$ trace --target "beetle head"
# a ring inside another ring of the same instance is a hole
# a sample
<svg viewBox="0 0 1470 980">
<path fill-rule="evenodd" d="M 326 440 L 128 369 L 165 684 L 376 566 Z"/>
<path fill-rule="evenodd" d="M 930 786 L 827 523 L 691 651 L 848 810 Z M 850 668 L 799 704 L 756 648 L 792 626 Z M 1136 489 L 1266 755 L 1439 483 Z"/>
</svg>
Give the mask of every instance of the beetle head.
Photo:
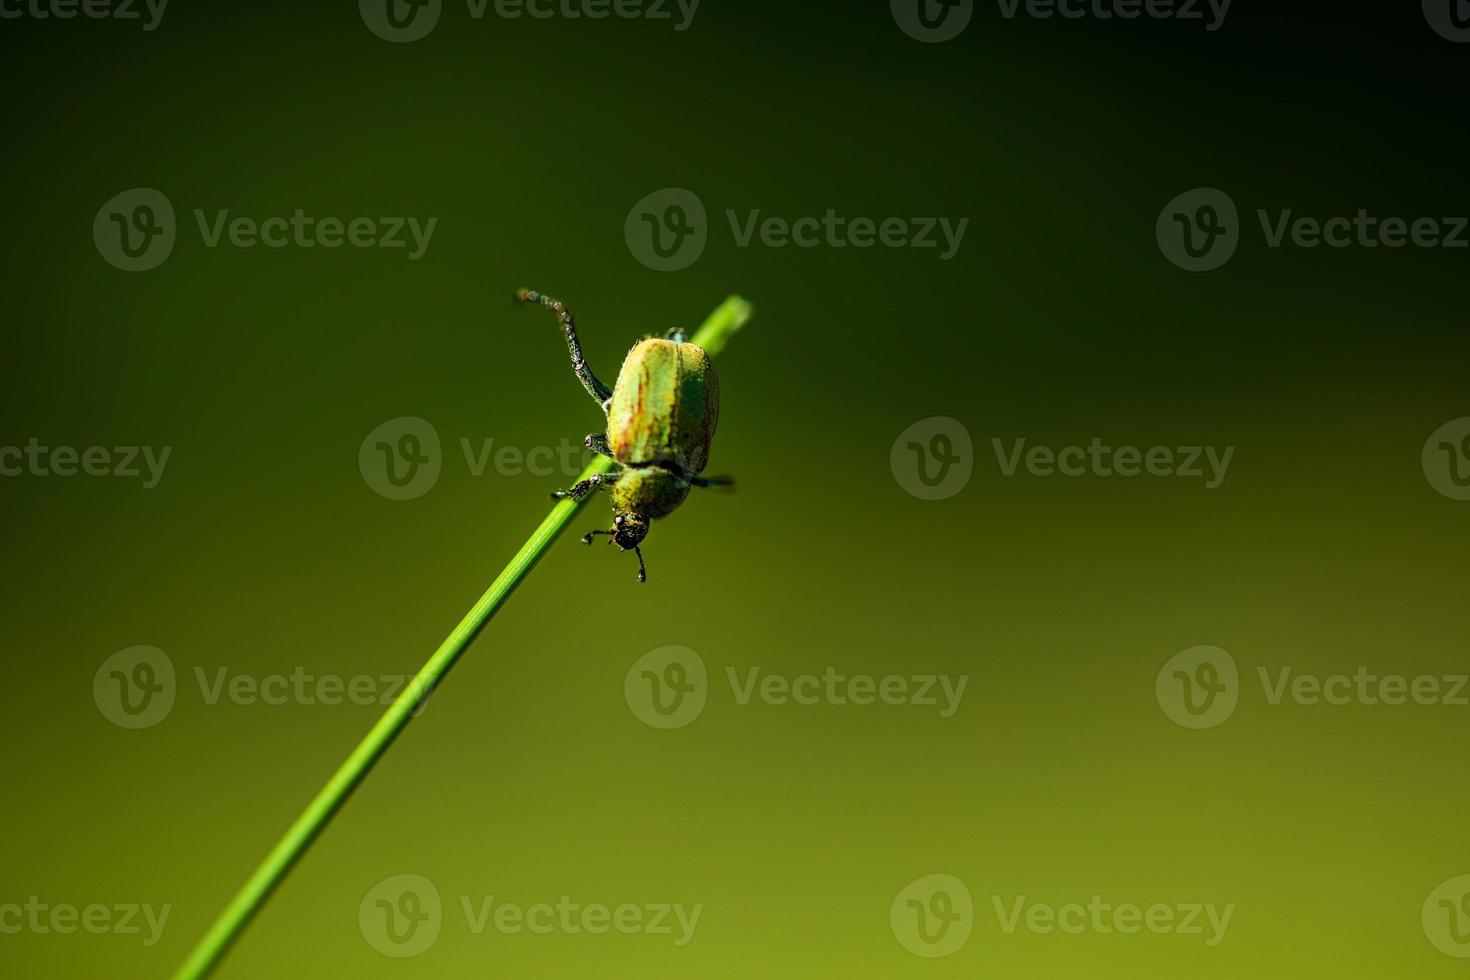
<svg viewBox="0 0 1470 980">
<path fill-rule="evenodd" d="M 642 582 L 646 581 L 646 570 L 639 545 L 649 530 L 649 518 L 628 512 L 614 514 L 614 528 L 607 530 L 598 530 L 590 531 L 581 539 L 584 544 L 591 545 L 597 535 L 605 535 L 623 551 L 634 550 L 639 562 L 638 580 Z"/>
<path fill-rule="evenodd" d="M 648 519 L 632 513 L 619 513 L 614 516 L 614 526 L 612 530 L 612 540 L 623 551 L 636 549 L 649 531 L 649 523 Z"/>
</svg>

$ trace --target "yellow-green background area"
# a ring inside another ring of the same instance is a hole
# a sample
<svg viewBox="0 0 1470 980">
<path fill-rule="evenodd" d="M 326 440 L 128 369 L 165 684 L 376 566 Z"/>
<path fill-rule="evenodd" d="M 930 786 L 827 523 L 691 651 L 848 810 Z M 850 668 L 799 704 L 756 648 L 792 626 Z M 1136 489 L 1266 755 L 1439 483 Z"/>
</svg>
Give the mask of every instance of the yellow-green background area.
<svg viewBox="0 0 1470 980">
<path fill-rule="evenodd" d="M 520 589 L 246 933 L 219 977 L 1457 977 L 1465 965 L 1430 945 L 1419 918 L 1431 889 L 1470 868 L 1463 743 L 1470 707 L 1270 705 L 1254 672 L 1466 672 L 1464 561 L 1470 505 L 1436 494 L 1420 468 L 1421 445 L 1444 421 L 1468 415 L 1463 251 L 1266 248 L 1253 209 L 1439 217 L 1467 212 L 1463 92 L 1470 53 L 1432 35 L 1415 5 L 1360 13 L 1322 2 L 1289 13 L 1241 4 L 1215 34 L 1189 23 L 1006 20 L 985 3 L 959 40 L 924 46 L 897 30 L 885 3 L 759 4 L 704 0 L 689 31 L 641 20 L 475 20 L 453 2 L 427 39 L 392 45 L 368 33 L 352 4 L 171 4 L 158 30 L 89 19 L 0 21 L 5 107 L 1 444 L 173 446 L 164 481 L 24 477 L 3 479 L 0 902 L 170 904 L 161 942 L 120 935 L 0 935 L 0 976 L 29 979 L 165 977 L 379 712 L 364 706 L 206 704 L 194 674 L 399 674 L 420 664 L 541 518 L 561 477 L 469 475 L 458 439 L 528 448 L 579 439 L 598 424 L 549 318 L 507 302 L 522 284 L 563 296 L 578 314 L 589 359 L 606 378 L 638 335 L 695 322 L 732 290 L 760 308 L 719 362 L 725 401 L 711 469 L 739 475 L 735 495 L 698 495 L 646 540 L 651 580 L 639 587 L 632 558 L 574 540 L 608 516 L 595 500 Z M 971 218 L 961 252 L 735 247 L 723 211 Z M 1114 444 L 1236 446 L 1227 480 L 1002 477 L 991 438 L 1064 447 L 1098 436 Z M 204 248 L 191 210 L 264 216 L 437 216 L 430 251 Z M 916 707 L 737 704 L 724 668 L 796 675 L 831 667 L 850 674 L 968 674 L 956 716 Z M 1023 895 L 1033 902 L 1236 903 L 1223 943 L 1192 936 L 1003 933 L 991 906 Z M 472 933 L 459 896 L 529 905 L 566 895 L 579 904 L 703 903 L 696 937 Z M 1227 189 L 1248 219 L 1240 252 L 1218 272 L 1190 275 L 1165 262 L 1152 237 L 1162 204 L 1196 185 Z M 179 211 L 180 242 L 157 270 L 124 274 L 101 261 L 89 230 L 103 201 L 136 185 L 160 188 Z M 685 271 L 653 273 L 629 255 L 622 225 L 635 200 L 668 185 L 694 189 L 711 213 L 710 247 Z M 1202 643 L 1229 650 L 1246 678 L 1235 715 L 1205 732 L 1175 726 L 1154 699 L 1155 674 L 1172 654 Z M 624 673 L 645 652 L 676 643 L 698 651 L 714 679 L 703 716 L 678 731 L 646 727 L 623 701 Z M 396 503 L 372 493 L 357 470 L 358 445 L 384 419 L 427 418 L 445 441 L 444 475 L 425 497 Z M 93 673 L 114 652 L 140 643 L 166 650 L 181 678 L 172 715 L 144 731 L 114 727 L 92 702 Z M 889 930 L 889 904 L 911 880 L 939 872 L 964 880 L 978 909 L 969 943 L 944 960 L 911 955 Z M 902 429 L 932 415 L 960 419 L 976 441 L 975 477 L 957 497 L 923 502 L 898 486 L 888 452 Z M 358 905 L 377 882 L 404 873 L 430 878 L 447 906 L 438 942 L 416 959 L 380 956 L 359 931 Z"/>
</svg>

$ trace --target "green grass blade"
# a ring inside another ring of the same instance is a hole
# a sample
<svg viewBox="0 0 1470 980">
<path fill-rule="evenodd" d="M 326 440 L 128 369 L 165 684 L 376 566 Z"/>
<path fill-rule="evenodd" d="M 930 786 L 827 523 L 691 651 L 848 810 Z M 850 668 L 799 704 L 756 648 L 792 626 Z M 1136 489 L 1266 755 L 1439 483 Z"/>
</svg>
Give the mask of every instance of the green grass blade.
<svg viewBox="0 0 1470 980">
<path fill-rule="evenodd" d="M 277 887 L 412 718 L 419 707 L 575 516 L 582 502 L 568 499 L 558 502 L 463 619 L 417 673 L 402 697 L 391 705 L 276 844 L 176 972 L 173 980 L 194 980 L 208 975 Z M 732 295 L 708 317 L 691 339 L 715 356 L 723 349 L 728 338 L 746 322 L 753 312 L 749 303 Z M 608 471 L 613 461 L 599 455 L 578 479 Z"/>
</svg>

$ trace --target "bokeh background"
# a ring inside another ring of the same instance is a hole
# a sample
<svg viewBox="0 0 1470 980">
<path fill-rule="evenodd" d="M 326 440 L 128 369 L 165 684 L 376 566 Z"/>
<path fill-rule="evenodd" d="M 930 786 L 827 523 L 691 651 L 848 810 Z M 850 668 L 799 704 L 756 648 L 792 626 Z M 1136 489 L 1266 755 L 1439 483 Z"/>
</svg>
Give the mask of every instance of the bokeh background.
<svg viewBox="0 0 1470 980">
<path fill-rule="evenodd" d="M 2 479 L 0 903 L 169 905 L 160 941 L 134 935 L 0 934 L 0 976 L 165 977 L 382 709 L 363 705 L 208 703 L 197 676 L 400 675 L 419 666 L 541 518 L 563 477 L 470 471 L 459 444 L 552 448 L 598 427 L 549 317 L 507 302 L 523 284 L 562 296 L 577 314 L 588 356 L 607 381 L 636 336 L 698 321 L 731 291 L 759 308 L 719 361 L 725 400 L 712 468 L 739 476 L 736 494 L 697 496 L 647 539 L 650 582 L 639 587 L 632 558 L 574 540 L 608 519 L 603 499 L 587 506 L 252 925 L 219 977 L 1452 977 L 1465 965 L 1432 942 L 1420 909 L 1440 883 L 1470 871 L 1462 744 L 1470 706 L 1270 704 L 1256 673 L 1466 673 L 1464 561 L 1470 505 L 1437 492 L 1420 461 L 1429 433 L 1469 412 L 1463 250 L 1266 247 L 1254 210 L 1437 217 L 1467 214 L 1462 91 L 1470 50 L 1432 32 L 1418 6 L 1237 3 L 1213 33 L 1198 22 L 1006 18 L 987 3 L 955 40 L 928 45 L 903 33 L 886 3 L 703 1 L 687 31 L 651 19 L 506 19 L 447 1 L 435 30 L 410 44 L 376 37 L 352 3 L 170 4 L 160 21 L 4 19 L 4 362 L 0 446 L 171 446 L 163 480 L 25 475 Z M 1003 476 L 990 440 L 1061 447 L 1099 437 L 1115 445 L 1236 447 L 1227 479 Z M 437 218 L 429 250 L 205 247 L 193 209 L 213 214 Z M 724 211 L 794 217 L 969 217 L 961 250 L 738 247 Z M 460 900 L 529 903 L 703 903 L 695 936 L 473 933 Z M 920 706 L 738 703 L 725 669 L 793 675 L 967 675 L 955 715 Z M 993 904 L 1089 902 L 1235 905 L 1226 936 L 1005 932 Z M 1153 226 L 1166 201 L 1201 185 L 1227 191 L 1245 224 L 1235 257 L 1210 273 L 1181 272 L 1160 253 Z M 90 229 L 102 203 L 132 187 L 158 188 L 177 210 L 178 241 L 158 268 L 129 274 L 103 261 Z M 709 211 L 709 246 L 687 269 L 658 273 L 637 261 L 623 232 L 633 204 L 667 186 L 691 189 Z M 1154 692 L 1168 658 L 1203 643 L 1224 648 L 1239 667 L 1238 707 L 1222 725 L 1195 731 L 1172 722 Z M 705 711 L 685 728 L 650 728 L 624 700 L 629 665 L 667 644 L 694 649 L 710 672 Z M 444 444 L 438 483 L 414 500 L 386 500 L 359 471 L 359 446 L 380 423 L 409 415 L 430 422 Z M 890 904 L 910 882 L 935 873 L 963 880 L 976 910 L 969 940 L 944 959 L 913 955 L 890 924 Z M 381 881 L 409 873 L 429 879 L 444 903 L 439 938 L 417 957 L 386 957 L 370 942 L 358 907 Z M 900 432 L 937 415 L 958 420 L 973 438 L 973 478 L 947 500 L 919 500 L 889 462 Z M 138 644 L 164 650 L 178 677 L 168 717 L 135 731 L 113 724 L 92 694 L 103 661 Z"/>
</svg>

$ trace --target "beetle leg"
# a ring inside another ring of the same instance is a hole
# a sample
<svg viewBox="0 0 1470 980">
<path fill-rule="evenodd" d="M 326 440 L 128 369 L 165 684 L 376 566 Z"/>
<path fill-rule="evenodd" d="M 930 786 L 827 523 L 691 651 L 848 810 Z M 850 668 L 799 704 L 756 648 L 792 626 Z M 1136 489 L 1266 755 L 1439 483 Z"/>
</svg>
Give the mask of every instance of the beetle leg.
<svg viewBox="0 0 1470 980">
<path fill-rule="evenodd" d="M 733 486 L 735 483 L 735 478 L 731 476 L 717 476 L 711 477 L 689 476 L 688 479 L 692 486 L 703 488 Z"/>
<path fill-rule="evenodd" d="M 586 436 L 585 445 L 597 454 L 613 459 L 617 458 L 609 447 L 606 435 L 594 433 Z"/>
<path fill-rule="evenodd" d="M 551 493 L 552 500 L 561 500 L 569 498 L 580 501 L 594 490 L 604 486 L 609 487 L 618 480 L 618 474 L 605 474 L 596 474 L 584 480 L 580 481 L 568 490 L 558 490 Z"/>
<path fill-rule="evenodd" d="M 612 391 L 594 375 L 582 354 L 572 315 L 561 302 L 534 290 L 522 289 L 517 291 L 515 298 L 521 302 L 538 303 L 546 307 L 558 316 L 564 331 L 574 371 L 588 393 L 601 405 L 611 399 Z"/>
<path fill-rule="evenodd" d="M 665 339 L 669 340 L 675 343 L 683 343 L 687 342 L 687 335 L 683 328 L 673 328 L 665 333 Z"/>
<path fill-rule="evenodd" d="M 582 543 L 589 545 L 593 544 L 596 535 L 605 535 L 611 539 L 616 534 L 616 530 L 607 530 L 595 529 L 585 533 L 581 539 Z M 635 545 L 632 550 L 634 550 L 639 562 L 638 582 L 647 582 L 646 568 L 640 547 Z M 610 539 L 609 543 L 613 543 Z"/>
</svg>

